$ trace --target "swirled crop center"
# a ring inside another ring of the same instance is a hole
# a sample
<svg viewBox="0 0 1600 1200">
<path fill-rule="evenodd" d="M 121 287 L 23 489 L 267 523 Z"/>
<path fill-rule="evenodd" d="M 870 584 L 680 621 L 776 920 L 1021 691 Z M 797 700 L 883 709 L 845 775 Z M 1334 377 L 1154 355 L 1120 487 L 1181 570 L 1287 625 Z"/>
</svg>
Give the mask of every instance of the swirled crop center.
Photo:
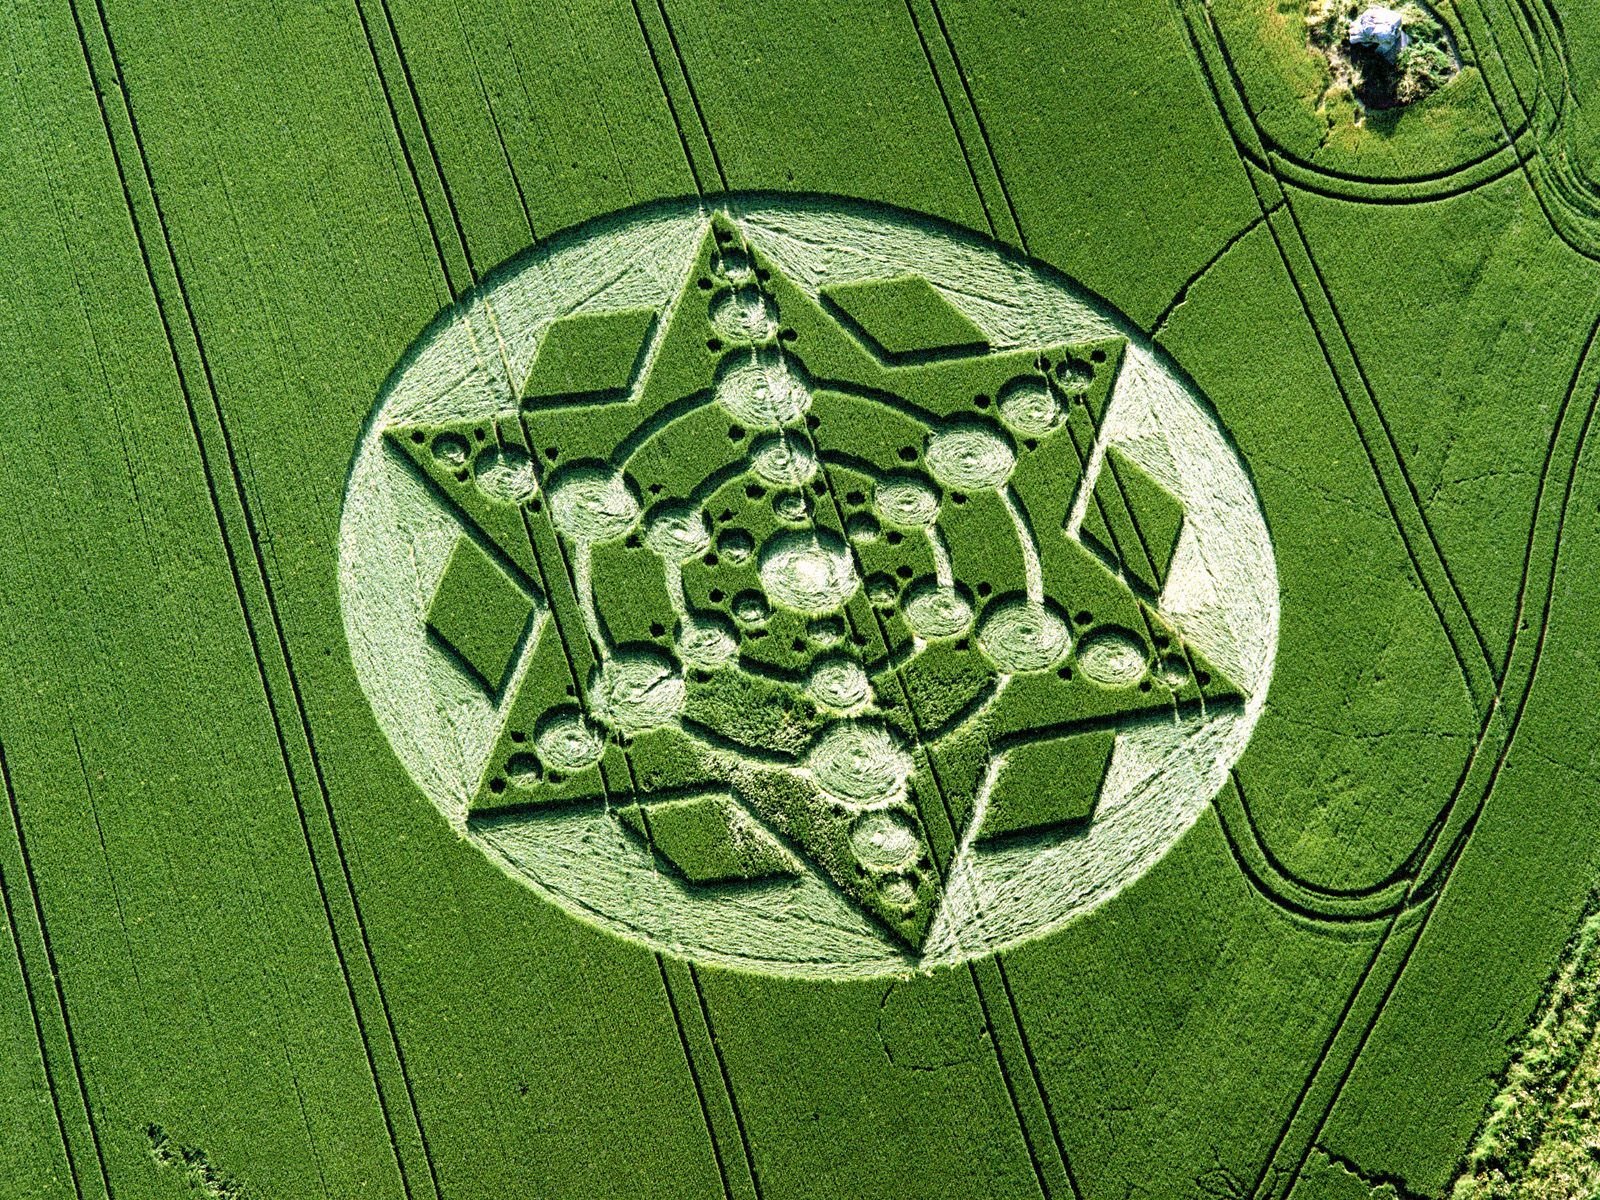
<svg viewBox="0 0 1600 1200">
<path fill-rule="evenodd" d="M 686 956 L 769 972 L 851 977 L 936 967 L 1037 937 L 1100 906 L 1152 867 L 1200 814 L 1244 746 L 1264 699 L 1276 643 L 1277 587 L 1270 545 L 1250 481 L 1210 410 L 1134 331 L 1059 276 L 922 218 L 835 202 L 734 198 L 642 209 L 557 236 L 505 269 L 430 326 L 385 387 L 351 469 L 341 524 L 341 599 L 353 660 L 376 717 L 411 777 L 457 831 L 535 893 L 620 936 Z"/>
</svg>

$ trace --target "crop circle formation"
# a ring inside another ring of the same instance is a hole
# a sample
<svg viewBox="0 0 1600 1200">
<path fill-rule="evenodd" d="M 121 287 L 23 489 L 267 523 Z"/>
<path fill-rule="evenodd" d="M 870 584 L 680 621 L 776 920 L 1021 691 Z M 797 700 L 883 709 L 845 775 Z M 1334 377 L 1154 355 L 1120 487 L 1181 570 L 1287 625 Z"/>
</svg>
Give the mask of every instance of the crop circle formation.
<svg viewBox="0 0 1600 1200">
<path fill-rule="evenodd" d="M 354 456 L 341 523 L 341 600 L 353 661 L 379 724 L 413 779 L 455 830 L 516 879 L 578 918 L 669 953 L 766 972 L 851 977 L 935 969 L 1042 935 L 1101 906 L 1151 869 L 1201 814 L 1243 748 L 1264 701 L 1277 640 L 1277 584 L 1270 543 L 1250 479 L 1208 405 L 1127 322 L 1059 275 L 924 217 L 837 201 L 735 197 L 641 209 L 567 232 L 499 271 L 425 331 L 385 387 Z"/>
</svg>

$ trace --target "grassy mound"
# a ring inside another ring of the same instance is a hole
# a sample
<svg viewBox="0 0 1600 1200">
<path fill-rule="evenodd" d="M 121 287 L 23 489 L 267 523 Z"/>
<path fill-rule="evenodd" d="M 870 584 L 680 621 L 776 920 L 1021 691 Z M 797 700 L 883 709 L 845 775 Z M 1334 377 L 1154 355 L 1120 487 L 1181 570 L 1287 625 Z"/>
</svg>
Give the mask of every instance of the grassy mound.
<svg viewBox="0 0 1600 1200">
<path fill-rule="evenodd" d="M 1398 8 L 1407 43 L 1392 63 L 1373 47 L 1349 44 L 1350 25 L 1368 5 L 1352 0 L 1312 0 L 1306 19 L 1309 47 L 1327 60 L 1329 76 L 1323 104 L 1344 102 L 1352 105 L 1356 122 L 1363 121 L 1368 110 L 1385 110 L 1411 104 L 1435 92 L 1460 71 L 1461 64 L 1449 30 L 1432 11 L 1413 1 Z"/>
</svg>

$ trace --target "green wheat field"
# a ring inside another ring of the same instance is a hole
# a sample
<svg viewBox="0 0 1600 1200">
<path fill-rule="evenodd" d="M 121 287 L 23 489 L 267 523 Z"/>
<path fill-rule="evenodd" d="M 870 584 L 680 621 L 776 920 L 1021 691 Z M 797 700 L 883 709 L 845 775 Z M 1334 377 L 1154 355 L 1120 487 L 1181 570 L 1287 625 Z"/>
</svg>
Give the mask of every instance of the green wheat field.
<svg viewBox="0 0 1600 1200">
<path fill-rule="evenodd" d="M 0 1200 L 484 1200 L 621 1197 L 1146 1200 L 1563 1200 L 1600 1194 L 1600 355 L 1600 13 L 1576 0 L 1441 0 L 1401 6 L 1410 41 L 1389 70 L 1345 37 L 1359 6 L 1342 0 L 815 0 L 735 5 L 702 0 L 9 0 L 0 25 Z"/>
</svg>

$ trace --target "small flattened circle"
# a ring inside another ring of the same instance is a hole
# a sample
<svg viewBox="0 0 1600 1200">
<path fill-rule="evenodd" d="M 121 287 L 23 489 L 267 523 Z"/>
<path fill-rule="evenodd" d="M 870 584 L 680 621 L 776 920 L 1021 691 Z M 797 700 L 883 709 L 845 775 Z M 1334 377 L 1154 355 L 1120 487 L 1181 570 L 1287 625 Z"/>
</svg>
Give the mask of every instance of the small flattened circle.
<svg viewBox="0 0 1600 1200">
<path fill-rule="evenodd" d="M 838 611 L 856 590 L 858 583 L 849 552 L 842 539 L 828 530 L 781 532 L 762 547 L 759 570 L 764 587 L 775 602 L 797 611 L 824 614 Z"/>
<path fill-rule="evenodd" d="M 930 481 L 920 475 L 905 473 L 889 476 L 875 487 L 875 506 L 882 520 L 888 524 L 910 528 L 931 526 L 939 515 L 940 501 L 938 491 Z"/>
<path fill-rule="evenodd" d="M 970 631 L 974 616 L 972 605 L 957 588 L 929 581 L 909 589 L 901 608 L 901 615 L 915 636 L 930 639 L 958 637 Z"/>
<path fill-rule="evenodd" d="M 481 451 L 474 462 L 473 470 L 475 482 L 480 490 L 491 499 L 507 503 L 523 503 L 537 492 L 537 483 L 531 459 L 523 450 L 513 446 L 501 447 L 496 446 Z"/>
<path fill-rule="evenodd" d="M 779 519 L 789 523 L 796 524 L 806 521 L 808 514 L 806 499 L 800 493 L 790 491 L 777 494 L 773 499 L 773 509 Z"/>
<path fill-rule="evenodd" d="M 1182 655 L 1172 654 L 1162 659 L 1157 668 L 1157 673 L 1164 684 L 1174 690 L 1180 689 L 1190 682 L 1191 676 L 1189 664 Z"/>
<path fill-rule="evenodd" d="M 869 512 L 858 512 L 850 515 L 846 522 L 846 532 L 852 543 L 871 544 L 877 542 L 882 532 L 878 519 Z"/>
<path fill-rule="evenodd" d="M 540 761 L 533 755 L 526 752 L 519 752 L 512 755 L 506 762 L 505 773 L 508 780 L 513 786 L 520 788 L 534 788 L 540 783 Z"/>
<path fill-rule="evenodd" d="M 1063 390 L 1070 396 L 1080 396 L 1086 394 L 1094 383 L 1094 367 L 1089 363 L 1074 359 L 1070 359 L 1057 366 L 1057 375 Z"/>
<path fill-rule="evenodd" d="M 735 617 L 741 624 L 748 626 L 758 626 L 764 624 L 771 615 L 771 609 L 766 599 L 759 591 L 747 590 L 734 597 L 732 604 L 732 610 Z"/>
<path fill-rule="evenodd" d="M 432 439 L 431 448 L 436 459 L 447 467 L 456 468 L 464 466 L 471 452 L 467 440 L 459 434 L 451 432 L 445 432 L 437 435 Z"/>
<path fill-rule="evenodd" d="M 547 721 L 535 737 L 535 744 L 539 757 L 547 770 L 570 775 L 583 770 L 599 761 L 603 748 L 602 740 L 580 713 L 564 712 Z"/>
<path fill-rule="evenodd" d="M 736 247 L 724 247 L 715 259 L 715 268 L 722 276 L 735 283 L 744 283 L 754 277 L 754 266 L 749 255 L 744 249 Z"/>
<path fill-rule="evenodd" d="M 713 386 L 714 399 L 734 418 L 751 428 L 777 428 L 795 421 L 810 407 L 811 393 L 796 364 L 779 352 L 756 352 L 735 354 L 726 360 Z"/>
<path fill-rule="evenodd" d="M 842 713 L 854 712 L 865 706 L 871 698 L 871 687 L 866 672 L 860 663 L 852 659 L 840 656 L 825 658 L 817 662 L 812 669 L 806 683 L 806 692 L 824 707 Z"/>
<path fill-rule="evenodd" d="M 839 617 L 820 617 L 807 622 L 807 638 L 819 648 L 827 649 L 838 645 L 843 641 L 845 634 L 844 622 Z"/>
<path fill-rule="evenodd" d="M 607 542 L 623 537 L 633 529 L 641 516 L 638 500 L 620 472 L 608 468 L 581 467 L 568 470 L 551 482 L 548 490 L 551 519 L 561 533 L 574 543 L 586 545 Z"/>
<path fill-rule="evenodd" d="M 717 614 L 697 614 L 683 625 L 677 641 L 677 652 L 685 665 L 705 670 L 715 669 L 732 660 L 738 654 L 738 638 L 730 622 Z"/>
<path fill-rule="evenodd" d="M 980 650 L 1004 672 L 1024 672 L 1044 670 L 1054 666 L 1068 653 L 1071 641 L 1066 623 L 1042 603 L 1020 598 L 997 603 L 985 613 L 977 635 Z"/>
<path fill-rule="evenodd" d="M 902 791 L 912 769 L 911 756 L 881 725 L 842 720 L 823 731 L 808 754 L 807 763 L 818 786 L 831 797 L 847 805 L 871 805 L 892 799 Z"/>
<path fill-rule="evenodd" d="M 1136 639 L 1121 631 L 1107 629 L 1092 633 L 1081 640 L 1076 653 L 1077 665 L 1082 674 L 1094 682 L 1109 687 L 1126 687 L 1140 680 L 1145 673 L 1147 664 L 1143 648 Z"/>
<path fill-rule="evenodd" d="M 949 488 L 966 491 L 979 491 L 997 488 L 1007 480 L 1015 463 L 1015 452 L 1010 443 L 999 431 L 988 425 L 975 422 L 959 422 L 945 426 L 929 436 L 925 457 L 929 470 L 937 481 Z"/>
<path fill-rule="evenodd" d="M 817 459 L 808 441 L 794 432 L 781 432 L 764 436 L 757 440 L 751 451 L 751 468 L 762 481 L 772 486 L 795 487 L 808 482 L 816 475 L 818 467 Z"/>
<path fill-rule="evenodd" d="M 1062 408 L 1049 386 L 1041 377 L 1023 376 L 1009 382 L 999 393 L 999 410 L 1002 421 L 1019 434 L 1041 438 L 1059 426 L 1063 417 Z"/>
<path fill-rule="evenodd" d="M 920 835 L 907 813 L 892 808 L 869 811 L 858 817 L 851 828 L 850 841 L 858 862 L 870 870 L 888 872 L 902 872 L 914 865 L 922 853 Z"/>
<path fill-rule="evenodd" d="M 902 877 L 892 877 L 881 887 L 880 894 L 884 901 L 908 913 L 914 906 L 917 898 L 917 888 L 909 879 Z"/>
<path fill-rule="evenodd" d="M 702 556 L 710 545 L 710 531 L 707 519 L 703 511 L 680 502 L 674 502 L 662 506 L 651 516 L 645 534 L 645 542 L 654 553 L 668 562 L 682 562 Z"/>
<path fill-rule="evenodd" d="M 717 552 L 719 556 L 736 565 L 747 562 L 756 550 L 754 540 L 747 530 L 740 528 L 731 528 L 719 533 L 717 541 Z"/>
<path fill-rule="evenodd" d="M 632 734 L 670 723 L 682 712 L 686 697 L 686 685 L 672 660 L 659 652 L 645 650 L 625 653 L 607 660 L 596 674 L 589 691 L 591 709 L 600 721 L 626 734 Z"/>
<path fill-rule="evenodd" d="M 771 341 L 777 334 L 776 312 L 770 301 L 754 286 L 741 286 L 721 295 L 712 303 L 709 316 L 712 330 L 727 343 L 757 343 Z"/>
<path fill-rule="evenodd" d="M 891 608 L 897 601 L 899 594 L 899 587 L 894 577 L 882 572 L 874 572 L 866 581 L 867 596 L 873 605 L 880 608 Z"/>
</svg>

